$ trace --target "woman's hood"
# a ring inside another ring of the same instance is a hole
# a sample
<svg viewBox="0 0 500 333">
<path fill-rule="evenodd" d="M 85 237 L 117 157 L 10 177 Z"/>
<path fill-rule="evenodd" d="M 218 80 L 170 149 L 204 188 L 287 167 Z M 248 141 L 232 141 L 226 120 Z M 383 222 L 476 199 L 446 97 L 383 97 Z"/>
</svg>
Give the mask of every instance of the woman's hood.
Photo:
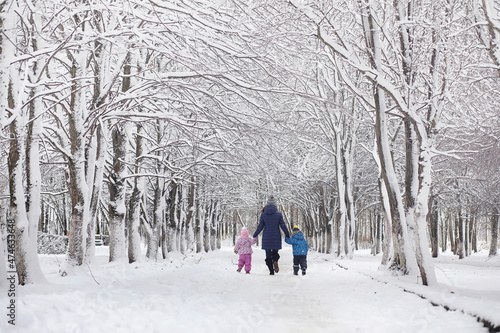
<svg viewBox="0 0 500 333">
<path fill-rule="evenodd" d="M 264 211 L 265 214 L 270 215 L 274 214 L 277 210 L 277 207 L 273 205 L 267 205 L 269 206 L 265 206 Z"/>
</svg>

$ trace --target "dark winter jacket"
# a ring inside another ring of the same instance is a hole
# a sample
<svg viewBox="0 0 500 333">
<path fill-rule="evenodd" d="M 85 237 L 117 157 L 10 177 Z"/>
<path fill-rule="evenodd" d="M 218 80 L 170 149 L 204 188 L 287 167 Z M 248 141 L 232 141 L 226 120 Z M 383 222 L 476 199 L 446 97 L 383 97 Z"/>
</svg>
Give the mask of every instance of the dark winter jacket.
<svg viewBox="0 0 500 333">
<path fill-rule="evenodd" d="M 292 245 L 293 249 L 293 255 L 307 255 L 308 250 L 309 246 L 302 233 L 300 231 L 296 233 L 290 238 L 285 238 L 285 242 Z"/>
<path fill-rule="evenodd" d="M 282 241 L 281 237 L 280 228 L 282 229 L 286 237 L 290 237 L 290 235 L 281 213 L 277 211 L 277 207 L 273 205 L 269 205 L 265 207 L 263 212 L 260 217 L 260 221 L 258 226 L 253 236 L 255 239 L 263 229 L 262 244 L 262 249 L 267 250 L 278 250 L 282 248 Z"/>
</svg>

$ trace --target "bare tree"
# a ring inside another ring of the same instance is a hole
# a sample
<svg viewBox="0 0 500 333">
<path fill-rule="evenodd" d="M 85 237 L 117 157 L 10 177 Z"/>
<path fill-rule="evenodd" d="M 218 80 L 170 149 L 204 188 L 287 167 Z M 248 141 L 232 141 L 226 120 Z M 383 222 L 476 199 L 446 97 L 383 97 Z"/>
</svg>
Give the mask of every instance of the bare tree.
<svg viewBox="0 0 500 333">
<path fill-rule="evenodd" d="M 38 223 L 40 216 L 40 199 L 41 183 L 39 159 L 39 147 L 41 115 L 42 111 L 40 105 L 33 97 L 38 93 L 37 84 L 42 76 L 42 63 L 36 58 L 25 60 L 15 60 L 7 58 L 5 63 L 9 66 L 2 76 L 2 81 L 7 87 L 5 96 L 7 103 L 2 111 L 9 120 L 5 125 L 9 127 L 9 136 L 10 144 L 8 161 L 9 179 L 10 205 L 9 217 L 15 222 L 15 258 L 19 284 L 34 283 L 44 280 L 36 251 Z M 2 52 L 14 57 L 22 55 L 16 44 L 25 45 L 21 49 L 30 52 L 37 52 L 39 47 L 37 37 L 34 31 L 35 26 L 39 26 L 40 22 L 35 13 L 30 12 L 33 24 L 25 34 L 17 29 L 19 23 L 19 18 L 15 13 L 21 10 L 24 4 L 14 3 L 4 3 L 10 12 L 5 14 L 3 24 L 5 36 L 2 45 Z M 24 89 L 24 86 L 30 84 L 32 88 Z"/>
</svg>

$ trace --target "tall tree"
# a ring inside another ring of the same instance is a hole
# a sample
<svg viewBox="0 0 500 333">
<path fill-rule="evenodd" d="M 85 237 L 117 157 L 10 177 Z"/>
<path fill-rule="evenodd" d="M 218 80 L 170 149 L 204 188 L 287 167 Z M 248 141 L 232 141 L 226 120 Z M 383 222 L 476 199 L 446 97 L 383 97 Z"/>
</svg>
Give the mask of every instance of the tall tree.
<svg viewBox="0 0 500 333">
<path fill-rule="evenodd" d="M 108 212 L 109 214 L 110 240 L 110 261 L 117 261 L 125 256 L 125 225 L 126 205 L 125 200 L 126 190 L 126 186 L 125 182 L 126 178 L 126 166 L 127 136 L 125 132 L 125 126 L 121 123 L 117 123 L 111 131 L 112 141 L 112 150 L 113 148 L 111 171 L 109 181 L 109 190 L 110 196 Z"/>
<path fill-rule="evenodd" d="M 40 216 L 40 199 L 41 183 L 39 157 L 39 146 L 41 115 L 41 105 L 33 98 L 38 92 L 36 86 L 41 77 L 43 63 L 36 58 L 22 60 L 22 52 L 39 52 L 38 38 L 35 28 L 40 26 L 40 21 L 38 16 L 28 8 L 30 26 L 24 31 L 17 29 L 21 23 L 19 16 L 14 13 L 24 11 L 24 3 L 5 3 L 9 12 L 2 15 L 4 19 L 3 24 L 6 42 L 2 44 L 2 51 L 13 58 L 5 58 L 8 69 L 2 77 L 2 81 L 7 83 L 6 97 L 7 103 L 6 108 L 2 109 L 4 120 L 8 119 L 6 125 L 8 126 L 10 143 L 8 162 L 9 178 L 10 206 L 9 218 L 13 220 L 15 225 L 15 258 L 19 284 L 35 283 L 44 280 L 36 251 L 38 224 Z M 25 46 L 18 49 L 18 44 Z"/>
</svg>

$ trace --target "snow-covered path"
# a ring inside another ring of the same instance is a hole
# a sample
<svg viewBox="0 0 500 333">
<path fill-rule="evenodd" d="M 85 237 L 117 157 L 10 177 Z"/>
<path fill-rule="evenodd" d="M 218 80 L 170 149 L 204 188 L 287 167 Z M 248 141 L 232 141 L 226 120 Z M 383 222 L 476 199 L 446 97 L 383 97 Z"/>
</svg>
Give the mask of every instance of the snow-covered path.
<svg viewBox="0 0 500 333">
<path fill-rule="evenodd" d="M 98 256 L 92 270 L 94 278 L 89 273 L 59 278 L 57 271 L 61 257 L 41 256 L 43 268 L 51 285 L 21 287 L 15 332 L 245 332 L 385 332 L 488 332 L 473 316 L 432 306 L 430 302 L 389 283 L 378 282 L 352 269 L 347 270 L 339 267 L 328 256 L 311 252 L 308 258 L 309 268 L 306 276 L 293 276 L 291 248 L 286 247 L 281 251 L 280 272 L 270 277 L 264 264 L 264 252 L 257 248 L 254 252 L 252 273 L 248 275 L 236 273 L 237 257 L 228 246 L 219 251 L 186 256 L 177 255 L 168 260 L 135 264 L 107 263 L 106 248 L 99 248 Z M 0 325 L 1 333 L 12 328 L 3 321 Z"/>
</svg>

